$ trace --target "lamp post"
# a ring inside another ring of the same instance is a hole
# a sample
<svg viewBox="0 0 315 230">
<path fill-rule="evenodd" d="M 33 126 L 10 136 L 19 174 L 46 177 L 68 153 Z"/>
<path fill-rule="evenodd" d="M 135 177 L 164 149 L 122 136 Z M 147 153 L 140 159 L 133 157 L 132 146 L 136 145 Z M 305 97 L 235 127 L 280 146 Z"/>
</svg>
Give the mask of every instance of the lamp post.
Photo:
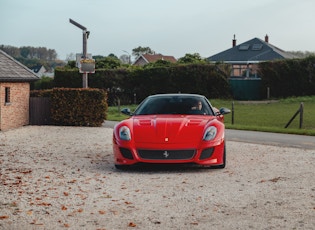
<svg viewBox="0 0 315 230">
<path fill-rule="evenodd" d="M 82 58 L 85 59 L 87 58 L 87 40 L 89 36 L 90 32 L 86 30 L 88 29 L 87 28 L 78 23 L 71 19 L 69 19 L 69 22 L 81 29 L 82 29 L 83 33 L 83 54 Z M 88 73 L 83 73 L 82 80 L 83 84 L 83 88 L 88 88 Z"/>
<path fill-rule="evenodd" d="M 131 59 L 130 61 L 131 57 L 130 55 L 127 51 L 123 50 L 122 51 L 128 54 L 128 64 L 131 64 Z"/>
</svg>

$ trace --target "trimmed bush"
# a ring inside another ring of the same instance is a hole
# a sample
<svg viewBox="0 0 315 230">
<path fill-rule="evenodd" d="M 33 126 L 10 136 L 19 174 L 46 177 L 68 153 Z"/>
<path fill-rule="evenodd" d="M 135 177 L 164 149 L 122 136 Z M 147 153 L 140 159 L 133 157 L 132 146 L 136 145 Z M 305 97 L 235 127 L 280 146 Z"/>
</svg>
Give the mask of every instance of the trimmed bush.
<svg viewBox="0 0 315 230">
<path fill-rule="evenodd" d="M 54 90 L 50 89 L 46 89 L 48 90 L 31 90 L 30 93 L 30 97 L 51 97 L 52 91 Z"/>
<path fill-rule="evenodd" d="M 263 84 L 262 90 L 265 91 L 261 94 L 264 96 L 266 95 L 266 88 L 269 87 L 271 97 L 278 98 L 283 98 L 295 96 L 306 96 L 315 94 L 315 56 L 311 56 L 303 59 L 293 59 L 264 62 L 259 64 L 259 76 L 261 76 Z"/>
<path fill-rule="evenodd" d="M 52 120 L 53 124 L 57 125 L 76 126 L 101 126 L 106 118 L 107 105 L 106 100 L 107 95 L 104 90 L 96 89 L 84 89 L 62 88 L 54 88 L 51 94 L 51 108 Z"/>
</svg>

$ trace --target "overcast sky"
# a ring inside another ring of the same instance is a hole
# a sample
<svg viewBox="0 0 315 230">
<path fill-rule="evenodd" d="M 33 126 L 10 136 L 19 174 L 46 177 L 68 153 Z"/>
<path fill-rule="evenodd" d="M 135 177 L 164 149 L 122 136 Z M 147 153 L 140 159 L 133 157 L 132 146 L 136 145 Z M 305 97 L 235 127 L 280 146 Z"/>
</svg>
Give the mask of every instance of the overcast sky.
<svg viewBox="0 0 315 230">
<path fill-rule="evenodd" d="M 82 53 L 82 30 L 68 22 L 70 18 L 86 27 L 90 32 L 87 47 L 88 53 L 106 56 L 112 53 L 119 57 L 127 52 L 131 54 L 133 49 L 139 46 L 149 47 L 157 53 L 173 56 L 177 58 L 183 57 L 187 53 L 198 53 L 203 57 L 208 57 L 232 47 L 233 34 L 236 35 L 237 45 L 255 37 L 263 39 L 268 33 L 270 43 L 286 51 L 315 51 L 315 0 L 309 0 L 172 0 L 0 0 L 0 45 L 45 47 L 49 49 L 55 49 L 59 59 L 65 60 L 68 54 Z"/>
</svg>

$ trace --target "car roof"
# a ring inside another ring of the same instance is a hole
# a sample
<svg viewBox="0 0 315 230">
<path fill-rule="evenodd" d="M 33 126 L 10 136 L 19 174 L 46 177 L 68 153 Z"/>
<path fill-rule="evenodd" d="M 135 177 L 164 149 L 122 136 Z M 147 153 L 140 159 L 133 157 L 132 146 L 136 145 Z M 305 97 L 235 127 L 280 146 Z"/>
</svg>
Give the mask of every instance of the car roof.
<svg viewBox="0 0 315 230">
<path fill-rule="evenodd" d="M 179 93 L 169 93 L 165 94 L 158 94 L 147 96 L 151 98 L 154 97 L 165 97 L 176 96 L 191 97 L 189 96 L 193 97 L 197 97 L 204 98 L 205 96 L 197 94 L 180 93 Z"/>
</svg>

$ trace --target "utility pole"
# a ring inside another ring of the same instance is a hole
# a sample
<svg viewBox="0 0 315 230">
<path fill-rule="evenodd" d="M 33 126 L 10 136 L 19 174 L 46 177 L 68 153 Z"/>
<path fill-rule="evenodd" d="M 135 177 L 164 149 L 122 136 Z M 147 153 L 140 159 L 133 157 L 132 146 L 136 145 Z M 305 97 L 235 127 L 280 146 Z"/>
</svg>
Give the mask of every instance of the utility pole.
<svg viewBox="0 0 315 230">
<path fill-rule="evenodd" d="M 122 51 L 128 54 L 128 64 L 131 64 L 131 56 L 130 55 L 127 51 L 123 50 Z"/>
<path fill-rule="evenodd" d="M 82 59 L 85 60 L 87 59 L 87 40 L 89 36 L 90 32 L 86 30 L 88 29 L 87 28 L 78 23 L 71 19 L 69 19 L 69 22 L 81 29 L 82 29 L 83 33 L 83 52 Z M 83 88 L 88 88 L 88 74 L 85 70 L 83 73 L 82 80 L 83 84 Z"/>
</svg>

